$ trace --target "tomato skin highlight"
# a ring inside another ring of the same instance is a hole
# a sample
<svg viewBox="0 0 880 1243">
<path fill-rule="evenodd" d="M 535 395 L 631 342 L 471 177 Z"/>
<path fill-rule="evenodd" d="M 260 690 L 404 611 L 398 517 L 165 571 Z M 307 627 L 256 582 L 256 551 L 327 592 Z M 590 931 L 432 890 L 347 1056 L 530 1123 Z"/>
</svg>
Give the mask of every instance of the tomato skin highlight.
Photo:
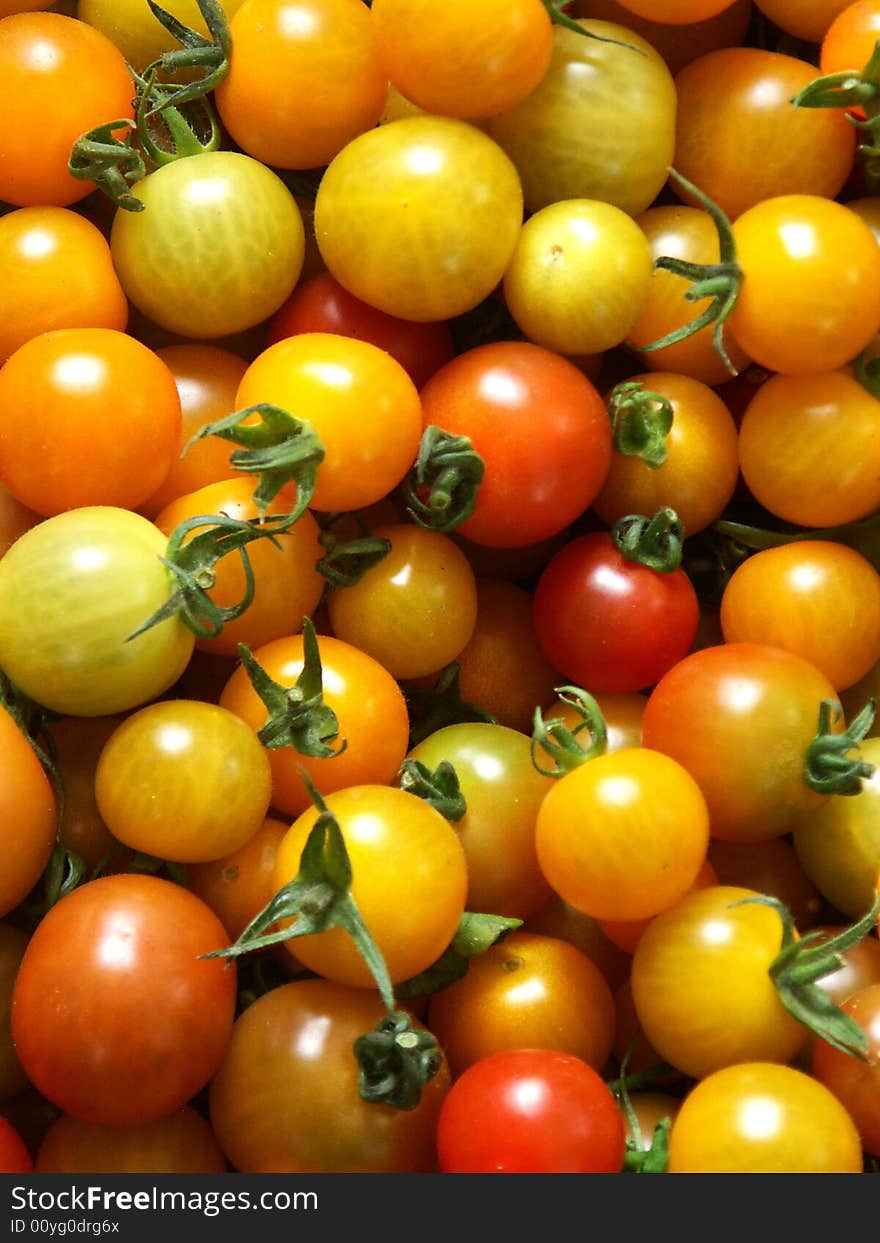
<svg viewBox="0 0 880 1243">
<path fill-rule="evenodd" d="M 618 1173 L 624 1156 L 624 1126 L 613 1097 L 598 1073 L 578 1058 L 552 1050 L 521 1049 L 496 1053 L 473 1064 L 456 1080 L 445 1099 L 438 1122 L 437 1138 L 440 1169 L 447 1173 Z"/>
<path fill-rule="evenodd" d="M 221 1061 L 233 1021 L 237 975 L 221 959 L 201 960 L 198 956 L 223 947 L 227 936 L 217 917 L 191 893 L 170 882 L 150 876 L 125 874 L 89 881 L 60 900 L 43 919 L 31 939 L 16 982 L 12 1002 L 12 1035 L 28 1078 L 51 1102 L 86 1121 L 114 1124 L 149 1122 L 180 1107 L 207 1083 Z"/>
</svg>

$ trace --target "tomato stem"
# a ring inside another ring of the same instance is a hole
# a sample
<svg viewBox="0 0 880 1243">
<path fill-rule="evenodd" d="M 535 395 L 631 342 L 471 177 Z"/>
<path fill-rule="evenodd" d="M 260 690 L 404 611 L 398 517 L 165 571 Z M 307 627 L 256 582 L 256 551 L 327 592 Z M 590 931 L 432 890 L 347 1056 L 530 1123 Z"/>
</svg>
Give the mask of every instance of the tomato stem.
<svg viewBox="0 0 880 1243">
<path fill-rule="evenodd" d="M 284 686 L 271 679 L 244 643 L 238 645 L 239 655 L 250 682 L 270 714 L 257 734 L 263 746 L 269 749 L 288 747 L 310 757 L 329 758 L 340 755 L 348 745 L 344 739 L 336 749 L 329 744 L 338 739 L 339 725 L 336 713 L 323 701 L 323 678 L 318 644 L 312 620 L 306 616 L 303 623 L 304 664 L 294 686 Z"/>
<path fill-rule="evenodd" d="M 391 551 L 391 540 L 373 535 L 359 514 L 330 514 L 322 519 L 319 541 L 326 553 L 316 563 L 316 569 L 326 580 L 330 590 L 336 590 L 355 585 L 369 569 L 378 564 Z M 333 533 L 332 526 L 343 517 L 354 517 L 362 532 L 358 538 L 342 541 Z"/>
<path fill-rule="evenodd" d="M 708 297 L 711 301 L 704 311 L 687 324 L 640 348 L 640 352 L 651 352 L 683 341 L 711 324 L 713 328 L 713 343 L 716 351 L 730 374 L 735 376 L 737 371 L 726 350 L 723 339 L 724 325 L 736 304 L 744 275 L 738 263 L 734 238 L 730 221 L 720 207 L 687 179 L 670 166 L 669 176 L 695 198 L 711 217 L 718 233 L 720 262 L 713 264 L 694 264 L 664 255 L 655 260 L 654 268 L 664 270 L 693 282 L 683 296 L 689 301 L 698 301 Z"/>
<path fill-rule="evenodd" d="M 822 932 L 813 930 L 797 940 L 792 915 L 787 907 L 775 897 L 763 895 L 743 899 L 731 905 L 759 904 L 768 906 L 777 911 L 783 926 L 782 948 L 768 969 L 785 1009 L 816 1036 L 840 1051 L 866 1062 L 868 1047 L 866 1034 L 858 1024 L 838 1007 L 827 993 L 816 982 L 844 965 L 842 954 L 870 934 L 880 911 L 880 893 L 877 894 L 870 910 L 858 921 L 829 940 L 821 940 Z"/>
<path fill-rule="evenodd" d="M 182 457 L 196 441 L 213 435 L 241 446 L 230 454 L 230 464 L 237 470 L 256 475 L 258 481 L 253 496 L 261 518 L 272 501 L 285 486 L 295 482 L 297 489 L 297 504 L 286 518 L 291 526 L 308 507 L 315 490 L 318 469 L 325 455 L 324 446 L 310 424 L 295 417 L 281 407 L 268 403 L 259 403 L 202 426 L 182 449 Z M 257 418 L 260 422 L 246 422 Z"/>
<path fill-rule="evenodd" d="M 466 911 L 462 915 L 453 940 L 437 961 L 419 975 L 395 986 L 395 994 L 400 1001 L 426 996 L 441 990 L 464 976 L 468 969 L 470 959 L 486 952 L 524 922 L 520 919 Z"/>
<path fill-rule="evenodd" d="M 416 758 L 408 758 L 403 761 L 398 777 L 399 787 L 421 798 L 435 808 L 451 823 L 457 823 L 466 813 L 467 807 L 454 766 L 448 761 L 443 761 L 433 770 Z"/>
<path fill-rule="evenodd" d="M 662 573 L 672 573 L 681 566 L 685 533 L 684 526 L 674 509 L 664 506 L 651 517 L 640 515 L 627 515 L 619 519 L 612 528 L 611 536 L 616 548 L 627 560 Z"/>
<path fill-rule="evenodd" d="M 824 795 L 858 795 L 862 790 L 862 779 L 869 779 L 875 771 L 874 766 L 860 759 L 853 759 L 850 754 L 868 734 L 875 718 L 875 701 L 870 699 L 844 732 L 831 732 L 831 724 L 842 716 L 841 704 L 831 700 L 824 700 L 820 706 L 817 734 L 807 748 L 805 760 L 805 780 L 810 789 Z"/>
<path fill-rule="evenodd" d="M 637 456 L 651 469 L 658 469 L 666 460 L 666 439 L 671 429 L 674 416 L 672 403 L 667 397 L 649 390 L 639 381 L 623 381 L 613 389 L 608 402 L 608 410 L 611 421 L 613 443 L 616 451 L 627 456 Z"/>
<path fill-rule="evenodd" d="M 118 207 L 135 212 L 144 210 L 144 203 L 130 192 L 130 186 L 146 176 L 146 166 L 142 155 L 131 143 L 136 128 L 134 122 L 125 118 L 100 125 L 80 136 L 74 144 L 68 162 L 68 170 L 75 179 L 92 182 Z M 117 131 L 126 131 L 124 138 L 116 137 Z"/>
<path fill-rule="evenodd" d="M 870 141 L 859 145 L 857 153 L 864 164 L 870 191 L 876 194 L 880 180 L 880 40 L 878 40 L 866 65 L 859 71 L 847 70 L 819 77 L 807 85 L 790 100 L 795 107 L 816 108 L 838 108 L 859 110 L 856 114 L 847 110 L 845 115 L 852 124 L 870 135 Z"/>
<path fill-rule="evenodd" d="M 531 743 L 531 756 L 533 765 L 541 775 L 559 778 L 591 759 L 605 752 L 607 745 L 607 728 L 598 703 L 587 691 L 575 686 L 555 687 L 555 692 L 562 701 L 575 709 L 581 719 L 572 731 L 557 716 L 545 721 L 541 708 L 536 708 Z M 538 761 L 538 747 L 553 760 L 553 767 L 546 767 Z M 589 745 L 584 746 L 578 736 L 586 730 L 589 735 Z"/>
<path fill-rule="evenodd" d="M 626 48 L 643 56 L 647 54 L 640 48 L 621 40 L 614 39 L 598 35 L 588 30 L 577 21 L 566 14 L 564 10 L 572 0 L 541 0 L 551 19 L 551 22 L 584 37 Z"/>
<path fill-rule="evenodd" d="M 456 529 L 473 513 L 486 465 L 467 436 L 453 434 L 430 424 L 423 432 L 416 461 L 402 484 L 409 516 L 421 526 L 437 531 L 446 532 Z"/>
</svg>

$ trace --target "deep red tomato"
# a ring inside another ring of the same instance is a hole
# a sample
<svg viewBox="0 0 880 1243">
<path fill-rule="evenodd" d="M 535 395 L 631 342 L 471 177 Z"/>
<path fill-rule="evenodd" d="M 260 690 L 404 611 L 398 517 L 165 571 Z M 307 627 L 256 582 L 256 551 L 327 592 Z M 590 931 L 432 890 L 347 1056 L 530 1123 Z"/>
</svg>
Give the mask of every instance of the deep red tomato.
<svg viewBox="0 0 880 1243">
<path fill-rule="evenodd" d="M 596 532 L 573 539 L 552 559 L 540 577 L 535 593 L 534 618 L 537 637 L 548 660 L 569 678 L 591 692 L 628 693 L 649 687 L 690 651 L 700 617 L 696 591 L 681 568 L 666 574 L 628 560 L 616 547 L 609 533 Z"/>
<path fill-rule="evenodd" d="M 416 322 L 398 318 L 365 303 L 346 290 L 329 272 L 323 272 L 297 287 L 287 301 L 274 316 L 269 326 L 268 345 L 302 333 L 332 333 L 364 340 L 386 351 L 401 364 L 419 389 L 443 365 L 453 358 L 454 349 L 450 330 L 444 322 Z"/>
<path fill-rule="evenodd" d="M 455 1081 L 442 1106 L 436 1132 L 440 1167 L 446 1173 L 610 1173 L 619 1172 L 624 1156 L 624 1126 L 611 1093 L 596 1071 L 579 1058 L 552 1050 L 528 1049 L 495 1053 L 474 1063 Z"/>
<path fill-rule="evenodd" d="M 227 932 L 211 910 L 192 893 L 171 882 L 144 874 L 121 874 L 90 881 L 60 900 L 41 921 L 29 944 L 17 978 L 12 1001 L 12 1035 L 25 1072 L 40 1092 L 63 1110 L 90 1121 L 126 1125 L 150 1121 L 179 1108 L 205 1085 L 220 1064 L 233 1024 L 237 973 L 220 959 L 204 960 L 200 956 L 227 944 Z"/>
<path fill-rule="evenodd" d="M 611 460 L 611 431 L 604 405 L 594 386 L 572 363 L 547 349 L 525 342 L 499 342 L 471 349 L 442 368 L 421 391 L 424 423 L 436 425 L 453 434 L 468 436 L 486 464 L 475 511 L 458 530 L 476 543 L 497 547 L 520 547 L 543 540 L 566 527 L 592 503 L 605 480 Z"/>
</svg>

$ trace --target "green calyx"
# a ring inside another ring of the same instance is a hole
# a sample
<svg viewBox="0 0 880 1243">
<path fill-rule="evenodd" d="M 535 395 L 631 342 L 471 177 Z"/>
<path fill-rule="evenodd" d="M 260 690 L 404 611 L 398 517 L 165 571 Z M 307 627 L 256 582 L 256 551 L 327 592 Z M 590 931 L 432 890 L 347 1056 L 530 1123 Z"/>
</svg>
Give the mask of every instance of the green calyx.
<svg viewBox="0 0 880 1243">
<path fill-rule="evenodd" d="M 337 741 L 339 729 L 338 719 L 332 709 L 324 703 L 322 669 L 317 638 L 312 621 L 306 616 L 303 625 L 304 666 L 293 686 L 283 686 L 271 678 L 244 644 L 238 646 L 239 655 L 250 682 L 269 713 L 268 719 L 257 733 L 261 743 L 269 749 L 289 747 L 309 757 L 328 758 L 340 755 L 348 746 L 344 739 L 335 749 L 331 744 Z"/>
<path fill-rule="evenodd" d="M 325 455 L 324 446 L 309 423 L 297 418 L 282 408 L 269 403 L 259 403 L 201 427 L 182 449 L 181 457 L 197 441 L 209 436 L 215 436 L 241 446 L 230 454 L 230 464 L 237 470 L 257 476 L 258 481 L 253 496 L 261 517 L 279 492 L 291 482 L 297 486 L 297 503 L 288 516 L 289 525 L 296 521 L 308 506 L 314 493 L 318 469 Z M 260 422 L 246 422 L 256 417 Z"/>
<path fill-rule="evenodd" d="M 352 868 L 343 835 L 337 820 L 303 769 L 299 772 L 319 813 L 303 849 L 297 876 L 283 887 L 247 926 L 232 946 L 205 954 L 201 957 L 233 959 L 261 948 L 340 927 L 350 935 L 375 981 L 388 1015 L 373 1033 L 358 1038 L 353 1046 L 361 1068 L 360 1089 L 363 1099 L 403 1109 L 413 1109 L 420 1101 L 422 1089 L 440 1067 L 442 1059 L 433 1036 L 429 1032 L 414 1028 L 410 1016 L 398 1010 L 386 963 L 351 894 Z M 271 932 L 265 931 L 278 922 L 293 920 L 292 924 Z"/>
<path fill-rule="evenodd" d="M 546 721 L 540 708 L 536 708 L 531 743 L 531 756 L 533 765 L 541 775 L 559 778 L 593 758 L 604 753 L 607 746 L 607 729 L 600 709 L 594 697 L 578 686 L 555 687 L 555 692 L 563 702 L 573 707 L 581 718 L 573 730 L 568 728 L 561 718 L 553 717 Z M 539 748 L 552 759 L 552 767 L 545 766 L 538 759 Z M 587 746 L 582 743 L 580 737 L 585 732 L 588 738 Z"/>
<path fill-rule="evenodd" d="M 326 580 L 330 590 L 337 590 L 352 586 L 359 582 L 366 572 L 381 561 L 391 551 L 391 542 L 386 538 L 374 536 L 358 514 L 349 515 L 338 513 L 325 516 L 322 520 L 319 541 L 325 553 L 316 563 L 317 570 Z M 355 517 L 362 533 L 354 539 L 340 540 L 332 529 L 334 524 L 345 517 Z"/>
<path fill-rule="evenodd" d="M 622 1173 L 665 1173 L 668 1165 L 668 1136 L 672 1120 L 666 1116 L 655 1127 L 649 1147 L 645 1150 L 640 1123 L 631 1101 L 629 1090 L 634 1081 L 627 1071 L 633 1043 L 624 1056 L 620 1071 L 620 1077 L 609 1087 L 620 1102 L 629 1131 L 626 1142 Z"/>
<path fill-rule="evenodd" d="M 660 573 L 672 573 L 680 567 L 682 559 L 685 533 L 683 524 L 674 510 L 665 506 L 651 517 L 640 515 L 626 515 L 616 522 L 611 531 L 612 542 L 624 558 L 634 563 L 654 570 Z"/>
<path fill-rule="evenodd" d="M 290 529 L 292 522 L 287 515 L 260 522 L 245 521 L 220 515 L 198 515 L 185 521 L 172 531 L 162 562 L 171 575 L 174 586 L 167 601 L 126 638 L 127 643 L 166 619 L 177 616 L 200 638 L 213 638 L 220 634 L 225 623 L 242 615 L 253 601 L 255 576 L 245 547 L 255 540 L 267 538 L 277 544 L 277 537 Z M 240 600 L 232 606 L 220 607 L 212 600 L 209 593 L 216 581 L 215 566 L 220 559 L 234 551 L 240 554 L 245 576 L 245 590 Z M 186 539 L 192 532 L 198 530 L 202 533 Z"/>
<path fill-rule="evenodd" d="M 419 975 L 396 986 L 395 994 L 400 1001 L 427 996 L 443 989 L 460 979 L 466 974 L 471 959 L 484 953 L 523 923 L 521 919 L 465 911 L 461 918 L 453 940 L 437 961 Z"/>
<path fill-rule="evenodd" d="M 475 722 L 497 724 L 497 718 L 477 705 L 463 699 L 460 690 L 460 668 L 457 662 L 453 661 L 442 669 L 433 687 L 425 688 L 418 687 L 406 688 L 404 692 L 410 712 L 411 724 L 409 743 L 410 749 L 439 729 L 452 724 Z"/>
<path fill-rule="evenodd" d="M 437 531 L 446 532 L 456 529 L 473 513 L 486 465 L 467 436 L 453 434 L 430 424 L 423 432 L 417 458 L 402 485 L 410 517 L 421 526 Z"/>
<path fill-rule="evenodd" d="M 627 456 L 637 456 L 651 469 L 658 469 L 666 461 L 666 439 L 671 429 L 674 416 L 672 404 L 667 397 L 645 389 L 644 383 L 637 381 L 626 381 L 617 385 L 610 395 L 608 409 L 612 427 L 613 444 L 616 451 Z"/>
<path fill-rule="evenodd" d="M 856 795 L 861 792 L 863 779 L 869 779 L 874 773 L 874 766 L 852 755 L 867 735 L 873 723 L 875 714 L 875 701 L 870 699 L 843 732 L 832 732 L 831 725 L 843 716 L 840 704 L 831 700 L 824 700 L 820 706 L 817 734 L 808 746 L 805 758 L 804 778 L 809 788 L 823 795 Z"/>
<path fill-rule="evenodd" d="M 710 215 L 718 231 L 720 254 L 719 262 L 715 264 L 699 264 L 664 256 L 655 261 L 655 268 L 668 271 L 692 282 L 684 294 L 686 300 L 693 303 L 710 297 L 709 305 L 689 323 L 640 348 L 639 353 L 655 351 L 685 340 L 709 325 L 713 325 L 713 344 L 730 375 L 736 375 L 737 371 L 726 350 L 723 339 L 724 326 L 736 303 L 743 280 L 744 274 L 737 261 L 736 250 L 731 224 L 724 212 L 706 195 L 674 169 L 670 167 L 669 176 L 693 196 Z"/>
<path fill-rule="evenodd" d="M 448 761 L 443 761 L 433 770 L 417 759 L 407 757 L 402 764 L 398 778 L 400 788 L 421 798 L 441 813 L 448 822 L 455 824 L 463 818 L 467 810 L 466 802 L 454 766 Z"/>
<path fill-rule="evenodd" d="M 878 40 L 866 65 L 859 71 L 848 70 L 816 78 L 791 99 L 794 107 L 860 109 L 865 115 L 864 121 L 848 112 L 847 119 L 867 136 L 868 140 L 860 144 L 857 151 L 866 168 L 869 189 L 875 194 L 880 184 L 880 40 Z"/>
<path fill-rule="evenodd" d="M 162 7 L 148 0 L 151 12 L 181 46 L 162 54 L 140 74 L 129 67 L 135 86 L 135 121 L 123 120 L 104 123 L 78 138 L 73 147 L 68 165 L 72 177 L 93 182 L 117 207 L 136 212 L 144 210 L 144 203 L 129 191 L 132 185 L 147 175 L 147 158 L 153 167 L 219 148 L 222 133 L 208 95 L 228 74 L 231 42 L 227 21 L 219 0 L 196 0 L 210 33 L 209 39 L 182 24 Z M 198 69 L 196 80 L 186 83 L 168 81 L 183 70 Z M 123 139 L 115 136 L 120 130 L 128 131 Z"/>
<path fill-rule="evenodd" d="M 843 953 L 865 938 L 873 929 L 880 911 L 880 894 L 878 894 L 870 910 L 858 921 L 829 940 L 821 941 L 822 932 L 812 931 L 797 939 L 791 913 L 778 899 L 765 895 L 743 899 L 732 905 L 761 904 L 776 910 L 782 923 L 783 933 L 781 950 L 768 969 L 784 1008 L 812 1033 L 841 1052 L 867 1061 L 868 1042 L 865 1032 L 852 1018 L 843 1012 L 816 982 L 844 966 Z"/>
</svg>

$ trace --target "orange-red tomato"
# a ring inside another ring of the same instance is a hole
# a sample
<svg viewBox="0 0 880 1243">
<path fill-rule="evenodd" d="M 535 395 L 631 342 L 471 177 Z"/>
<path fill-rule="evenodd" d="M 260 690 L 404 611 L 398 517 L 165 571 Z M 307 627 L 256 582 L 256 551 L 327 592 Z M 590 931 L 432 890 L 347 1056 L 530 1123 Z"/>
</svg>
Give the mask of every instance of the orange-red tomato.
<svg viewBox="0 0 880 1243">
<path fill-rule="evenodd" d="M 226 1172 L 226 1163 L 208 1122 L 190 1106 L 186 1105 L 175 1112 L 153 1121 L 130 1126 L 112 1125 L 91 1122 L 66 1114 L 57 1119 L 44 1136 L 36 1156 L 35 1169 L 38 1173 L 189 1174 L 221 1174 Z"/>
<path fill-rule="evenodd" d="M 127 334 L 110 328 L 64 328 L 35 337 L 17 349 L 0 370 L 0 473 L 10 490 L 20 501 L 47 517 L 79 507 L 99 505 L 134 508 L 155 490 L 169 471 L 177 451 L 181 422 L 180 402 L 171 372 L 156 354 Z"/>
<path fill-rule="evenodd" d="M 266 817 L 263 823 L 244 845 L 232 853 L 215 860 L 192 864 L 187 869 L 187 886 L 213 910 L 227 930 L 231 942 L 237 938 L 246 926 L 268 903 L 275 894 L 274 869 L 278 848 L 289 827 L 288 823 L 272 817 Z"/>
<path fill-rule="evenodd" d="M 133 87 L 124 58 L 107 37 L 84 23 L 56 13 L 19 13 L 3 18 L 0 28 L 0 115 L 15 119 L 5 124 L 0 139 L 0 199 L 17 206 L 65 206 L 86 197 L 95 187 L 93 183 L 72 178 L 67 166 L 73 144 L 81 134 L 115 119 L 131 118 Z"/>
</svg>

